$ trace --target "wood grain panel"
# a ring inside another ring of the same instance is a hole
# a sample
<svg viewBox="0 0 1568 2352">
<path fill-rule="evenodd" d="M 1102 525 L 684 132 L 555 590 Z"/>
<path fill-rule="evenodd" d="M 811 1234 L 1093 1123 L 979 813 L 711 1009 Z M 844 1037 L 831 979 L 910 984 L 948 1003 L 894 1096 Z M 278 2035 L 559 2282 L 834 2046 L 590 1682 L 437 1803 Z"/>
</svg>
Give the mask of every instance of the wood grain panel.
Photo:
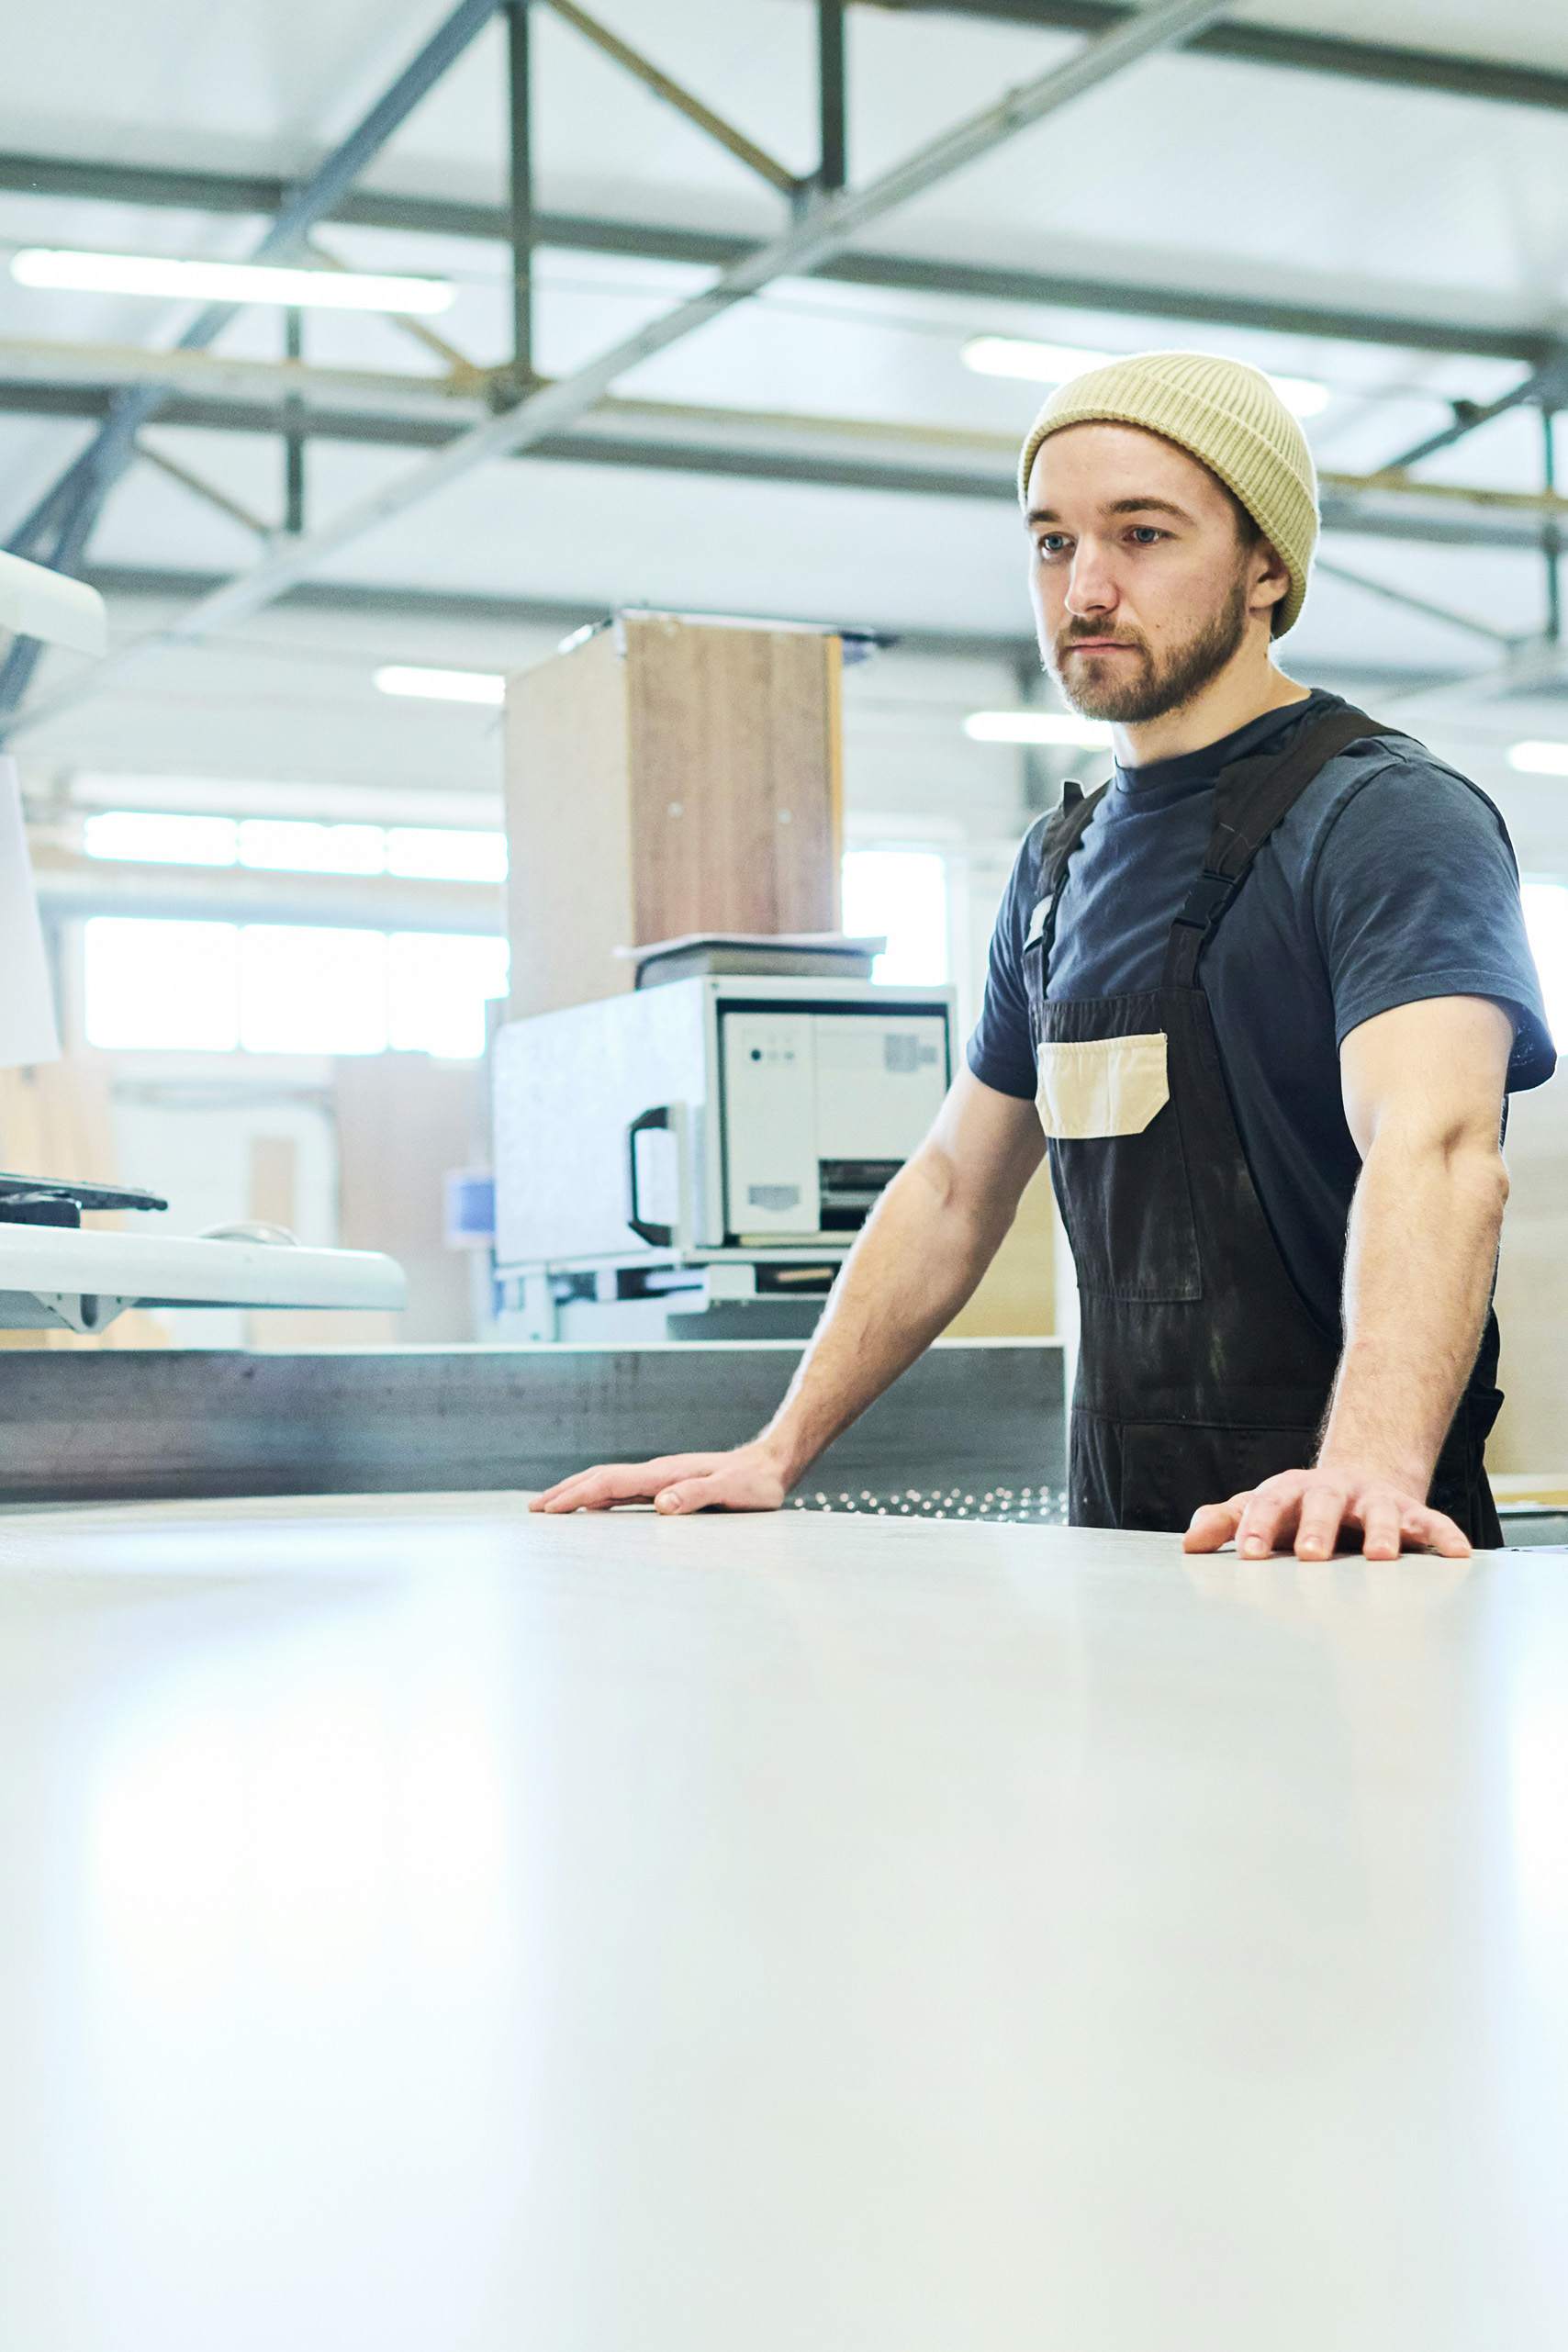
<svg viewBox="0 0 1568 2352">
<path fill-rule="evenodd" d="M 614 630 L 606 630 L 577 647 L 508 680 L 505 730 L 506 810 L 509 844 L 508 917 L 511 953 L 510 1014 L 515 1018 L 607 997 L 632 986 L 632 966 L 613 959 L 612 948 L 633 942 L 629 766 L 624 677 Z"/>
<path fill-rule="evenodd" d="M 1544 1087 L 1511 1098 L 1506 1152 L 1511 1188 L 1504 1226 L 1496 1294 L 1502 1341 L 1500 1379 L 1506 1402 L 1486 1449 L 1489 1468 L 1512 1474 L 1568 1473 L 1568 1071 L 1562 1070 Z"/>
<path fill-rule="evenodd" d="M 835 928 L 838 813 L 835 804 L 835 692 L 840 641 L 807 633 L 707 626 L 664 615 L 625 617 L 626 693 L 632 769 L 632 835 L 637 943 L 709 929 L 775 933 Z"/>
</svg>

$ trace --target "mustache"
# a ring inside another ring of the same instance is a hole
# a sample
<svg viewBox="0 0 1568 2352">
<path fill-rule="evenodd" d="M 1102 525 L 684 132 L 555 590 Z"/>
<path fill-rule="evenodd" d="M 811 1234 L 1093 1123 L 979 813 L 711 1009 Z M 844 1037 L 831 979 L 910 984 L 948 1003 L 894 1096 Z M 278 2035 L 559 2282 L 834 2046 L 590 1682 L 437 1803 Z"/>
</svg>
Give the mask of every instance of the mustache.
<svg viewBox="0 0 1568 2352">
<path fill-rule="evenodd" d="M 1085 618 L 1074 617 L 1059 631 L 1056 639 L 1056 648 L 1058 655 L 1071 648 L 1074 644 L 1086 639 L 1099 640 L 1125 645 L 1148 652 L 1146 641 L 1137 633 L 1126 634 Z"/>
</svg>

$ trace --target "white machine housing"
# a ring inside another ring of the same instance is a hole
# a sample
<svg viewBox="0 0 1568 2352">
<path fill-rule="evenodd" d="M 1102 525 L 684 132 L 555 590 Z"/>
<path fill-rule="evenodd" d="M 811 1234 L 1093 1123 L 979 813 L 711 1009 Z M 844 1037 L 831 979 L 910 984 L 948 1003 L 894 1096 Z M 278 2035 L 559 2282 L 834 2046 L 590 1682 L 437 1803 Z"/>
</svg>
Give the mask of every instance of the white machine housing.
<svg viewBox="0 0 1568 2352">
<path fill-rule="evenodd" d="M 503 1276 L 530 1270 L 788 1257 L 805 1249 L 817 1258 L 841 1258 L 883 1185 L 923 1140 L 951 1081 L 956 1009 L 951 988 L 743 975 L 695 977 L 509 1024 L 498 1031 L 494 1048 L 497 1271 Z"/>
</svg>

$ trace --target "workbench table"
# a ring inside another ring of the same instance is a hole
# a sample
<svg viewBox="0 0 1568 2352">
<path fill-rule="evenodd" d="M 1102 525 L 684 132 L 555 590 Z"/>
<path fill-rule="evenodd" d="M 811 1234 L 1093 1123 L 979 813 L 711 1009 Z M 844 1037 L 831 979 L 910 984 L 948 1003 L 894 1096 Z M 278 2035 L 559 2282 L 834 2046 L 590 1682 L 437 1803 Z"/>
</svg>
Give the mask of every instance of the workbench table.
<svg viewBox="0 0 1568 2352">
<path fill-rule="evenodd" d="M 504 1495 L 78 1509 L 0 1518 L 0 2342 L 16 2352 L 1560 2352 L 1568 2339 L 1568 1559 L 1545 1551 L 1385 1566 L 1183 1560 L 1170 1538 L 829 1517 L 537 1519 Z"/>
</svg>

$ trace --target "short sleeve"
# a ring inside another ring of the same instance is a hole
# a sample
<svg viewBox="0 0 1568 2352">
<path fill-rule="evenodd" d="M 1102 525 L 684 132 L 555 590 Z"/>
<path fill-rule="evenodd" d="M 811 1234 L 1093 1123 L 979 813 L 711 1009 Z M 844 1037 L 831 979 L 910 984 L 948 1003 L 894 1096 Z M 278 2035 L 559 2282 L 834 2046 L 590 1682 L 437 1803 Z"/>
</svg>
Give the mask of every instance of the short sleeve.
<svg viewBox="0 0 1568 2352">
<path fill-rule="evenodd" d="M 980 1017 L 968 1045 L 967 1057 L 971 1074 L 994 1091 L 1022 1100 L 1033 1100 L 1036 1090 L 1036 1061 L 1023 967 L 1024 945 L 1032 911 L 1043 821 L 1030 832 L 1020 850 L 1001 906 L 991 941 L 985 993 Z"/>
<path fill-rule="evenodd" d="M 1479 790 L 1436 762 L 1406 754 L 1376 771 L 1347 799 L 1323 838 L 1313 881 L 1313 913 L 1329 972 L 1338 1046 L 1353 1028 L 1398 1005 L 1444 995 L 1474 995 L 1502 1001 L 1512 1009 L 1518 1027 L 1507 1076 L 1510 1092 L 1540 1086 L 1551 1075 L 1556 1061 L 1524 922 L 1517 866 L 1500 813 Z"/>
</svg>

